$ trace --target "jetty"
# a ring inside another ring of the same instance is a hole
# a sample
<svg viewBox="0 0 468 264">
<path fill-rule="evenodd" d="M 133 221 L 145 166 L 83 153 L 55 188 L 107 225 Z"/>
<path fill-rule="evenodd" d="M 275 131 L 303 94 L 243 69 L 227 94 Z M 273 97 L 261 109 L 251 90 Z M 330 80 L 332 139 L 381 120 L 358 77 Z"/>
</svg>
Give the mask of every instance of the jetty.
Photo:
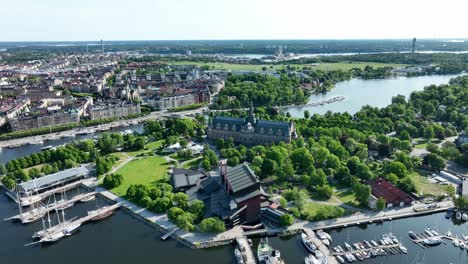
<svg viewBox="0 0 468 264">
<path fill-rule="evenodd" d="M 250 246 L 246 237 L 239 237 L 235 239 L 238 246 L 238 248 L 241 254 L 242 259 L 243 259 L 245 264 L 256 264 L 256 259 L 251 247 Z"/>
<path fill-rule="evenodd" d="M 43 217 L 49 212 L 55 210 L 61 210 L 62 208 L 66 208 L 74 204 L 74 203 L 95 195 L 96 195 L 96 192 L 87 192 L 89 193 L 80 194 L 75 196 L 70 199 L 60 201 L 50 205 L 44 206 L 40 206 L 34 209 L 25 212 L 21 212 L 20 214 L 4 219 L 5 221 L 12 220 L 20 220 L 24 224 L 33 222 Z"/>
<path fill-rule="evenodd" d="M 338 261 L 334 255 L 330 250 L 322 241 L 323 240 L 318 239 L 313 230 L 309 228 L 303 228 L 303 232 L 308 235 L 308 236 L 313 242 L 317 247 L 320 252 L 328 259 L 328 263 L 331 264 L 336 264 L 340 263 Z"/>
<path fill-rule="evenodd" d="M 33 234 L 33 238 L 40 238 L 40 240 L 36 242 L 28 244 L 25 246 L 40 243 L 47 241 L 58 241 L 53 239 L 58 235 L 56 234 L 61 234 L 65 233 L 72 227 L 79 227 L 84 223 L 97 218 L 110 212 L 115 210 L 121 206 L 119 203 L 109 206 L 105 206 L 97 210 L 91 211 L 85 216 L 71 221 L 67 221 L 57 225 L 51 227 L 47 229 L 41 230 Z"/>
<path fill-rule="evenodd" d="M 166 240 L 178 230 L 178 228 L 174 228 L 168 232 L 162 236 L 161 235 L 161 240 L 165 241 Z"/>
<path fill-rule="evenodd" d="M 48 197 L 53 194 L 59 193 L 72 189 L 76 188 L 83 183 L 84 180 L 81 180 L 74 182 L 52 189 L 48 190 L 42 193 L 37 194 L 24 197 L 17 198 L 19 197 L 10 191 L 6 192 L 7 196 L 17 203 L 20 203 L 21 206 L 28 206 L 42 201 Z"/>
</svg>

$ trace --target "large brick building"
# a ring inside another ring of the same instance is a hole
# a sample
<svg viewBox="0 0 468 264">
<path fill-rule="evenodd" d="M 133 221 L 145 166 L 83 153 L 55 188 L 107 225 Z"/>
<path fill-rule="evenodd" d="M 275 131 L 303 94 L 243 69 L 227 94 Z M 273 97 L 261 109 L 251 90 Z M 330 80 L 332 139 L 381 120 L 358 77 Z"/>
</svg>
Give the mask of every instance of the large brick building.
<svg viewBox="0 0 468 264">
<path fill-rule="evenodd" d="M 251 108 L 249 118 L 238 118 L 219 116 L 214 117 L 210 125 L 208 126 L 207 133 L 208 138 L 213 139 L 224 139 L 233 138 L 234 142 L 247 145 L 276 143 L 281 141 L 289 143 L 296 134 L 294 124 L 293 122 L 272 121 L 266 120 L 257 120 L 253 111 Z"/>
</svg>

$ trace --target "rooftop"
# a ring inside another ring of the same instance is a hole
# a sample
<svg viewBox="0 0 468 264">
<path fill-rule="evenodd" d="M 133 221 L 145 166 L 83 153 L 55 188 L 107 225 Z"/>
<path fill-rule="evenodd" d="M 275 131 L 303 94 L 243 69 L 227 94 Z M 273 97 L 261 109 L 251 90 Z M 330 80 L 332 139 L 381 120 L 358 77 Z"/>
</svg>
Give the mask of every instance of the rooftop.
<svg viewBox="0 0 468 264">
<path fill-rule="evenodd" d="M 393 184 L 387 181 L 382 178 L 378 178 L 374 180 L 369 180 L 367 183 L 371 186 L 372 190 L 372 195 L 373 195 L 378 198 L 381 197 L 385 199 L 387 203 L 392 203 L 407 200 L 409 199 L 412 200 L 410 196 L 409 195 L 393 185 Z"/>
<path fill-rule="evenodd" d="M 227 170 L 227 176 L 229 184 L 233 192 L 235 193 L 251 186 L 259 183 L 259 181 L 253 172 L 246 163 L 244 163 L 234 167 L 228 167 Z"/>
<path fill-rule="evenodd" d="M 82 176 L 86 176 L 90 174 L 90 171 L 84 166 L 73 168 L 66 170 L 62 171 L 39 178 L 38 178 L 19 184 L 18 187 L 21 191 L 26 192 L 41 190 L 41 189 L 60 184 L 64 182 L 69 181 Z"/>
</svg>

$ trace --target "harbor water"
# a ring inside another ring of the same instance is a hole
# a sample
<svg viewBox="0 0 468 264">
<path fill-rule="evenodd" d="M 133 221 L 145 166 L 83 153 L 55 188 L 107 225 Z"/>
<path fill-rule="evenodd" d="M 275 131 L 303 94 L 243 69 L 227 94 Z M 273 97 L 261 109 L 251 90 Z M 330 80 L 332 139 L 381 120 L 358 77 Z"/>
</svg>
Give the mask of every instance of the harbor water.
<svg viewBox="0 0 468 264">
<path fill-rule="evenodd" d="M 430 76 L 406 77 L 401 77 L 386 79 L 371 80 L 355 79 L 337 83 L 332 90 L 324 94 L 314 94 L 309 99 L 309 103 L 319 102 L 324 101 L 337 96 L 345 96 L 344 100 L 315 107 L 291 107 L 283 109 L 284 112 L 289 112 L 291 116 L 299 118 L 304 117 L 304 111 L 308 109 L 311 114 L 323 114 L 328 111 L 337 112 L 346 112 L 353 114 L 359 111 L 363 106 L 368 105 L 375 107 L 384 107 L 390 104 L 392 97 L 400 94 L 408 98 L 413 91 L 420 91 L 432 84 L 439 85 L 448 83 L 451 79 L 459 75 L 432 75 Z"/>
</svg>

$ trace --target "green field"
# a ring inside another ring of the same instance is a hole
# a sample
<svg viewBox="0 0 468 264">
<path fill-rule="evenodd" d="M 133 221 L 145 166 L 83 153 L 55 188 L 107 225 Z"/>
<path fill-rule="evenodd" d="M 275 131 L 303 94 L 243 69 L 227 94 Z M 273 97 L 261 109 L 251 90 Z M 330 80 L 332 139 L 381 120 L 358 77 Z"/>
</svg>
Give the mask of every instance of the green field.
<svg viewBox="0 0 468 264">
<path fill-rule="evenodd" d="M 431 142 L 435 144 L 439 144 L 441 141 L 442 140 L 434 139 L 429 140 L 427 139 L 415 139 L 414 142 L 415 142 L 415 146 L 413 146 L 417 149 L 426 149 L 428 143 Z"/>
<path fill-rule="evenodd" d="M 438 195 L 447 193 L 446 188 L 446 187 L 441 185 L 430 182 L 427 178 L 427 177 L 422 175 L 418 172 L 414 172 L 410 174 L 409 175 L 409 176 L 414 182 L 416 186 L 417 194 L 423 193 L 425 195 Z"/>
<path fill-rule="evenodd" d="M 351 189 L 348 189 L 344 190 L 339 190 L 334 193 L 335 196 L 343 203 L 353 206 L 358 206 L 358 201 L 357 203 L 356 198 L 354 193 Z"/>
<path fill-rule="evenodd" d="M 201 66 L 206 65 L 210 66 L 214 70 L 226 70 L 237 71 L 241 70 L 254 71 L 262 71 L 262 68 L 265 67 L 270 70 L 274 69 L 276 70 L 286 68 L 286 65 L 273 65 L 267 64 L 263 65 L 245 64 L 239 64 L 215 62 L 204 63 L 202 62 L 180 61 L 173 61 L 168 64 L 181 65 L 194 65 Z M 326 71 L 335 70 L 349 70 L 353 68 L 359 68 L 363 69 L 367 65 L 371 66 L 375 68 L 384 67 L 402 67 L 406 65 L 400 64 L 374 63 L 375 62 L 341 62 L 339 63 L 325 63 L 303 64 L 290 64 L 293 66 L 301 68 L 305 66 L 314 69 L 322 70 Z"/>
<path fill-rule="evenodd" d="M 165 181 L 169 166 L 164 157 L 154 156 L 144 158 L 132 160 L 117 171 L 116 174 L 121 174 L 123 177 L 123 183 L 119 186 L 111 190 L 114 193 L 121 196 L 125 195 L 127 189 L 130 185 L 135 184 L 141 184 L 149 186 L 153 185 L 158 182 Z"/>
<path fill-rule="evenodd" d="M 126 152 L 128 155 L 133 157 L 139 154 L 143 153 L 152 152 L 155 150 L 160 148 L 164 142 L 164 140 L 159 140 L 157 141 L 151 142 L 145 145 L 145 148 L 141 150 L 135 151 Z"/>
</svg>

